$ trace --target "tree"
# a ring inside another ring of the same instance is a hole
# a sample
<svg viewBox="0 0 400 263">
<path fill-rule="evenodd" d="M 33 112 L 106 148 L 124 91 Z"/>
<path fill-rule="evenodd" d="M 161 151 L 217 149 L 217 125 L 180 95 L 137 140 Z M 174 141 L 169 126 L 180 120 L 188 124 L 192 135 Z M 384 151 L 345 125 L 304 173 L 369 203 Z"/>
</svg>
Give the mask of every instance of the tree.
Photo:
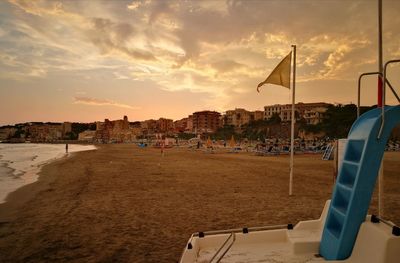
<svg viewBox="0 0 400 263">
<path fill-rule="evenodd" d="M 279 124 L 281 123 L 281 119 L 278 113 L 273 113 L 271 117 L 268 121 L 270 124 Z"/>
<path fill-rule="evenodd" d="M 66 136 L 69 139 L 77 139 L 79 134 L 80 133 L 87 130 L 96 130 L 96 124 L 94 123 L 72 123 L 71 128 L 72 129 L 71 133 L 67 133 Z"/>
<path fill-rule="evenodd" d="M 177 135 L 179 139 L 189 140 L 189 139 L 197 137 L 193 134 L 187 133 L 180 132 L 182 133 L 178 133 L 178 135 Z"/>
<path fill-rule="evenodd" d="M 227 140 L 231 138 L 233 134 L 234 137 L 239 137 L 238 134 L 235 133 L 235 130 L 233 125 L 224 125 L 224 126 L 218 129 L 213 135 L 214 138 L 216 139 L 220 139 Z"/>
</svg>

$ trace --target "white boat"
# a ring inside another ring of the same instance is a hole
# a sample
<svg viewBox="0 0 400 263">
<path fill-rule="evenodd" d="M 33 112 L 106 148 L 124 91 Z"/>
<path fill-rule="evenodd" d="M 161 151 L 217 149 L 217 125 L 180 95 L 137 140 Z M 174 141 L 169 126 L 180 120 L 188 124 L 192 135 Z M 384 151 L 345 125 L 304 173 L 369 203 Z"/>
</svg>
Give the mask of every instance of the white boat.
<svg viewBox="0 0 400 263">
<path fill-rule="evenodd" d="M 391 222 L 367 214 L 378 173 L 388 139 L 393 128 L 400 123 L 400 105 L 373 109 L 360 116 L 353 125 L 349 133 L 339 174 L 332 197 L 333 202 L 327 201 L 320 218 L 316 220 L 302 221 L 295 225 L 283 225 L 268 227 L 261 227 L 202 232 L 192 234 L 182 254 L 180 263 L 229 262 L 320 262 L 328 261 L 332 262 L 373 263 L 393 263 L 400 262 L 400 228 Z M 400 60 L 389 61 L 386 65 L 395 62 L 400 62 Z"/>
<path fill-rule="evenodd" d="M 320 218 L 316 220 L 302 221 L 295 226 L 287 225 L 226 230 L 195 233 L 191 236 L 180 260 L 181 263 L 192 262 L 202 263 L 209 262 L 245 262 L 249 263 L 274 262 L 323 262 L 328 261 L 319 254 L 320 242 L 330 203 L 330 201 L 327 201 Z M 400 250 L 400 232 L 398 228 L 394 228 L 390 222 L 381 221 L 376 217 L 367 216 L 366 220 L 361 225 L 351 256 L 345 260 L 328 262 L 364 263 L 367 262 L 373 262 L 377 263 L 382 262 L 399 262 Z M 393 230 L 398 231 L 396 235 L 392 234 Z"/>
</svg>

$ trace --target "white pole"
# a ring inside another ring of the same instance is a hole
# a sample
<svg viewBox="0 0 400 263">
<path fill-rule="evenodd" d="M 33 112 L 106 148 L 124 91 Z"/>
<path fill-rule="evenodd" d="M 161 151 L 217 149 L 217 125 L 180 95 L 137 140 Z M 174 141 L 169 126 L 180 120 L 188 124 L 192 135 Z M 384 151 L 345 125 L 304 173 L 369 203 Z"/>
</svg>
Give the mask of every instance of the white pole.
<svg viewBox="0 0 400 263">
<path fill-rule="evenodd" d="M 296 79 L 295 81 L 296 73 L 296 45 L 292 45 L 293 51 L 293 72 L 292 93 L 292 104 L 291 125 L 291 145 L 290 166 L 290 173 L 289 192 L 289 196 L 293 195 L 292 194 L 293 175 L 294 155 L 294 133 L 295 113 L 295 85 Z"/>
<path fill-rule="evenodd" d="M 382 39 L 382 0 L 378 0 L 378 63 L 379 71 L 382 75 L 383 74 L 383 60 Z M 383 194 L 383 158 L 381 164 L 379 171 L 378 184 L 378 216 L 381 217 L 383 216 L 383 202 L 382 198 Z M 378 89 L 382 89 L 383 84 L 382 81 L 382 76 L 381 75 L 377 77 L 380 79 L 379 80 Z M 378 91 L 378 93 L 381 92 L 380 94 L 383 96 L 383 91 Z M 382 102 L 378 101 L 378 105 Z M 378 100 L 380 99 L 378 94 Z M 385 105 L 381 105 L 382 108 Z"/>
</svg>

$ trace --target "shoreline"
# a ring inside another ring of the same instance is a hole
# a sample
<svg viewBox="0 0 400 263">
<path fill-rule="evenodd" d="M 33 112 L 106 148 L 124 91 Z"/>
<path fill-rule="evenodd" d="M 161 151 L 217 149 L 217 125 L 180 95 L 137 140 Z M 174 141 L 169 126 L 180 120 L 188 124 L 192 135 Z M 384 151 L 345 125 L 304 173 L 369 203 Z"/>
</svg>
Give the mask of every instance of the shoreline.
<svg viewBox="0 0 400 263">
<path fill-rule="evenodd" d="M 33 171 L 28 171 L 36 174 L 37 178 L 34 182 L 23 185 L 15 190 L 7 194 L 3 203 L 0 203 L 0 224 L 8 223 L 14 219 L 15 215 L 22 206 L 34 198 L 36 194 L 41 191 L 46 190 L 49 186 L 56 178 L 56 174 L 49 174 L 42 170 L 49 165 L 57 165 L 58 162 L 64 162 L 73 157 L 80 152 L 75 152 L 67 154 L 61 157 L 56 157 L 43 163 L 38 165 Z M 26 174 L 20 175 L 22 176 Z"/>
<path fill-rule="evenodd" d="M 11 188 L 16 188 L 13 190 L 8 192 L 2 199 L 0 203 L 0 224 L 3 222 L 9 221 L 16 212 L 18 208 L 30 200 L 41 190 L 46 188 L 42 183 L 44 177 L 43 168 L 59 161 L 64 161 L 74 157 L 76 153 L 89 151 L 98 149 L 95 145 L 93 149 L 72 149 L 72 151 L 67 153 L 56 153 L 49 158 L 29 165 L 30 166 L 14 167 L 10 166 L 15 162 L 10 160 L 1 160 L 2 168 L 9 170 L 2 176 L 11 178 L 6 179 Z M 38 159 L 39 155 L 33 153 L 33 157 L 30 159 L 32 162 Z M 14 173 L 18 170 L 18 174 Z"/>
</svg>

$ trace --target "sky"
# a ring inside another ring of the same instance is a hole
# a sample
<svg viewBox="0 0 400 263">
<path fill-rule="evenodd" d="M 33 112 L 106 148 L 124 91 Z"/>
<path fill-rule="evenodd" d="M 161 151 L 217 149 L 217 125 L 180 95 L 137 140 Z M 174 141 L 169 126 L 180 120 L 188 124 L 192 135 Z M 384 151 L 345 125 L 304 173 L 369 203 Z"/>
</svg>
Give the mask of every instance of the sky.
<svg viewBox="0 0 400 263">
<path fill-rule="evenodd" d="M 92 1 L 34 1 L 10 0 L 0 2 L 0 125 L 34 121 L 72 121 L 87 122 L 120 119 L 125 115 L 132 121 L 163 117 L 181 119 L 196 111 L 205 110 L 225 111 L 236 108 L 261 111 L 265 105 L 291 103 L 291 91 L 283 87 L 268 84 L 262 87 L 260 93 L 255 92 L 257 86 L 291 50 L 291 44 L 297 44 L 296 102 L 356 103 L 357 99 L 357 82 L 359 73 L 378 70 L 377 0 L 309 0 L 270 0 L 258 1 L 254 0 L 170 1 L 166 0 Z M 400 57 L 400 1 L 383 0 L 383 45 L 384 61 Z M 370 77 L 363 82 L 362 105 L 376 104 L 376 78 Z M 396 88 L 400 85 L 400 65 L 388 69 L 388 78 Z M 397 103 L 394 97 L 388 92 L 388 105 Z"/>
</svg>

